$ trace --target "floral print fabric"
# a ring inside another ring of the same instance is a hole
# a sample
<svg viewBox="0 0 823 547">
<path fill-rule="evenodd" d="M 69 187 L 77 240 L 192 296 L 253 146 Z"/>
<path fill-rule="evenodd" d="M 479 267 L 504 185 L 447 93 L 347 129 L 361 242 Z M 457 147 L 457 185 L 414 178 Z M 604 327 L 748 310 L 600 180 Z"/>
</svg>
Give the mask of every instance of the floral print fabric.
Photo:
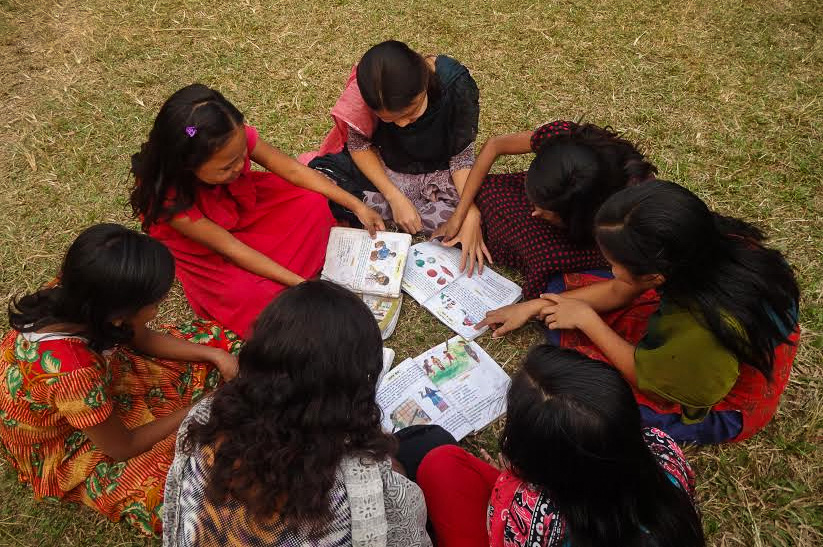
<svg viewBox="0 0 823 547">
<path fill-rule="evenodd" d="M 81 502 L 115 520 L 125 519 L 147 535 L 159 534 L 165 476 L 174 454 L 174 435 L 169 436 L 146 452 L 124 462 L 115 462 L 95 447 L 82 430 L 104 423 L 114 412 L 128 429 L 133 429 L 192 403 L 217 386 L 220 373 L 209 364 L 154 359 L 122 345 L 101 354 L 91 351 L 84 338 L 57 333 L 42 334 L 11 331 L 0 341 L 0 452 L 16 470 L 20 481 L 31 485 L 36 499 Z M 236 352 L 241 344 L 235 334 L 209 322 L 197 321 L 168 331 L 174 336 Z"/>
</svg>

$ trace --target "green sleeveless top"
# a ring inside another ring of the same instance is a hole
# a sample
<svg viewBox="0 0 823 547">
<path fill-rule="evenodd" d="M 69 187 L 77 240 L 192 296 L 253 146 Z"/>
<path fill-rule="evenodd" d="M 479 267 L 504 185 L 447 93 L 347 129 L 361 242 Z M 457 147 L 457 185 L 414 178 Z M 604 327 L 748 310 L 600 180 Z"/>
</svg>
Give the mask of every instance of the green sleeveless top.
<svg viewBox="0 0 823 547">
<path fill-rule="evenodd" d="M 659 309 L 650 317 L 647 333 L 637 346 L 635 356 L 637 385 L 640 390 L 680 404 L 682 408 L 682 420 L 685 424 L 700 422 L 705 418 L 711 408 L 725 397 L 736 383 L 739 373 L 739 363 L 735 355 L 722 345 L 712 332 L 687 309 L 670 303 L 663 297 Z"/>
</svg>

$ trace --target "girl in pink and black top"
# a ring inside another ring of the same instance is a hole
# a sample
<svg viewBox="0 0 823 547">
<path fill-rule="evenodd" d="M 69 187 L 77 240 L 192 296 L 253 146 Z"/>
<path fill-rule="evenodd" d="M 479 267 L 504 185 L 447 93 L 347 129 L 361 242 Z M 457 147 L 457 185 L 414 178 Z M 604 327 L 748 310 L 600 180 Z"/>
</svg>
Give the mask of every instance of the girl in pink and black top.
<svg viewBox="0 0 823 547">
<path fill-rule="evenodd" d="M 258 138 L 256 129 L 245 124 L 242 113 L 217 91 L 195 83 L 174 93 L 161 108 L 147 141 L 131 159 L 135 183 L 131 196 L 132 211 L 142 219 L 143 229 L 168 247 L 176 260 L 176 273 L 196 314 L 217 321 L 244 336 L 257 314 L 282 290 L 317 274 L 322 267 L 330 228 L 335 224 L 327 203 L 327 198 L 351 210 L 371 233 L 385 226 L 377 213 L 327 179 Z M 267 171 L 251 171 L 252 160 Z"/>
<path fill-rule="evenodd" d="M 496 263 L 519 269 L 525 277 L 524 297 L 533 298 L 544 292 L 551 276 L 559 272 L 570 272 L 606 267 L 607 263 L 594 242 L 594 216 L 600 205 L 613 193 L 625 187 L 653 178 L 656 168 L 629 142 L 610 129 L 566 121 L 553 121 L 535 130 L 492 137 L 483 146 L 470 173 L 457 208 L 447 223 L 434 232 L 434 236 L 444 236 L 444 243 L 450 246 L 460 242 L 463 249 L 463 259 L 471 272 L 476 264 L 480 272 L 489 255 Z M 500 155 L 533 153 L 537 154 L 527 172 L 489 174 L 489 170 Z M 474 241 L 484 243 L 488 253 L 474 253 Z M 479 215 L 471 214 L 472 201 L 479 211 Z"/>
<path fill-rule="evenodd" d="M 361 198 L 365 204 L 379 212 L 385 220 L 392 220 L 404 232 L 429 234 L 451 216 L 474 161 L 474 142 L 477 134 L 479 111 L 479 91 L 468 69 L 456 60 L 444 55 L 424 57 L 401 42 L 390 40 L 376 45 L 369 49 L 352 72 L 347 85 L 331 112 L 336 124 L 317 152 L 301 156 L 301 160 L 334 180 L 336 184 Z M 354 224 L 357 220 L 345 211 L 331 204 L 336 217 Z"/>
<path fill-rule="evenodd" d="M 532 349 L 509 389 L 506 423 L 501 435 L 501 466 L 478 459 L 456 446 L 437 447 L 424 458 L 415 477 L 423 490 L 438 546 L 545 547 L 615 546 L 680 547 L 705 545 L 700 519 L 694 505 L 694 475 L 677 444 L 661 430 L 641 427 L 640 415 L 629 385 L 615 369 L 566 349 L 542 345 Z"/>
</svg>

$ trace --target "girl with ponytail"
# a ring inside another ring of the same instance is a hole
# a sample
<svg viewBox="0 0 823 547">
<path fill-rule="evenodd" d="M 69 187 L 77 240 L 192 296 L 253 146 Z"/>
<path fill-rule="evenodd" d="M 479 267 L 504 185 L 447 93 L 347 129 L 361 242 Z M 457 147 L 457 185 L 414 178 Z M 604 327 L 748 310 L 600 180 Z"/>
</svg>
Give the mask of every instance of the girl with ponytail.
<svg viewBox="0 0 823 547">
<path fill-rule="evenodd" d="M 792 270 L 779 251 L 763 246 L 764 234 L 746 222 L 714 213 L 695 194 L 671 182 L 656 181 L 619 191 L 603 204 L 595 219 L 595 236 L 602 252 L 611 265 L 614 278 L 558 294 L 547 294 L 524 305 L 551 330 L 560 330 L 560 344 L 611 362 L 634 387 L 646 423 L 663 428 L 678 441 L 705 443 L 744 440 L 766 425 L 774 414 L 788 379 L 796 350 L 799 291 Z M 510 320 L 511 309 L 493 310 L 482 324 L 504 324 L 498 335 L 518 325 Z"/>
</svg>

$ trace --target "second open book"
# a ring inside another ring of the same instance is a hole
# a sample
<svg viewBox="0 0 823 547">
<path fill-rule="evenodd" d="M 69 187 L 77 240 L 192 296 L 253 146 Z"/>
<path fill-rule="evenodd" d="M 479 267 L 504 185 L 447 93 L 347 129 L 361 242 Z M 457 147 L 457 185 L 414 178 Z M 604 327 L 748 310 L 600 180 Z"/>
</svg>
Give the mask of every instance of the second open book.
<svg viewBox="0 0 823 547">
<path fill-rule="evenodd" d="M 377 401 L 383 412 L 383 427 L 386 432 L 393 432 L 413 425 L 424 424 L 437 424 L 450 432 L 458 440 L 485 427 L 505 413 L 505 400 L 510 381 L 509 377 L 497 363 L 477 344 L 457 336 L 429 350 L 413 359 L 407 359 L 385 374 L 379 384 L 377 392 Z"/>
</svg>

